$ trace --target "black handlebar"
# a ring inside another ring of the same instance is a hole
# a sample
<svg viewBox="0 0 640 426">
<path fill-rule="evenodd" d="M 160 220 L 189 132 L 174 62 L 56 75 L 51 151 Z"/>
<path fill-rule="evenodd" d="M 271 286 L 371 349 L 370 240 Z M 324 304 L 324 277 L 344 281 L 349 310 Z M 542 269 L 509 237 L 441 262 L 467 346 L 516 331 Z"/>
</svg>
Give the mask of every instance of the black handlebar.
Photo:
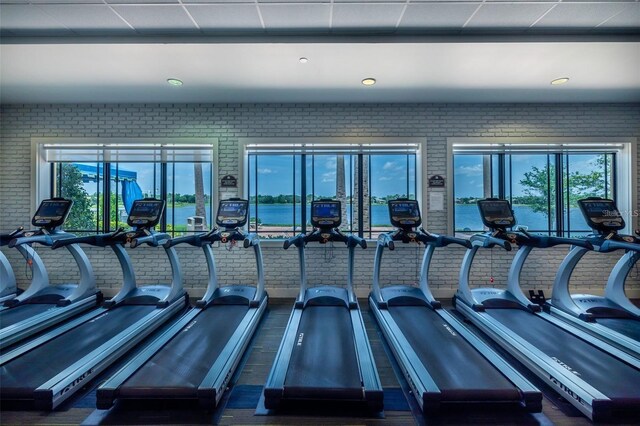
<svg viewBox="0 0 640 426">
<path fill-rule="evenodd" d="M 284 241 L 283 248 L 286 250 L 292 245 L 299 247 L 299 245 L 304 243 L 305 242 L 304 238 L 306 234 L 300 234 L 298 235 L 290 238 Z"/>
<path fill-rule="evenodd" d="M 322 243 L 338 241 L 339 242 L 343 242 L 349 247 L 354 247 L 359 244 L 364 250 L 367 245 L 365 239 L 352 235 L 347 236 L 343 234 L 336 228 L 328 230 L 314 229 L 314 231 L 308 235 L 302 234 L 292 237 L 284 241 L 283 247 L 286 251 L 292 244 L 298 247 L 305 245 L 309 242 L 318 242 Z"/>
</svg>

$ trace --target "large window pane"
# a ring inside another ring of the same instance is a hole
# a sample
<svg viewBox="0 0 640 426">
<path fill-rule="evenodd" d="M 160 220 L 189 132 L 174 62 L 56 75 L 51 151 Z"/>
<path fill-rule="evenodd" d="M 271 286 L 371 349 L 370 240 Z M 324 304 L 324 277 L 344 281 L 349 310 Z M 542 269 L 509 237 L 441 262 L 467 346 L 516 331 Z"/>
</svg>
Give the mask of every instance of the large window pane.
<svg viewBox="0 0 640 426">
<path fill-rule="evenodd" d="M 128 228 L 127 221 L 128 212 L 134 200 L 149 197 L 159 198 L 161 193 L 160 187 L 161 179 L 161 169 L 160 164 L 150 163 L 111 163 L 111 177 L 109 186 L 110 190 L 110 224 L 109 229 L 113 231 L 121 227 Z"/>
<path fill-rule="evenodd" d="M 456 232 L 473 232 L 483 230 L 483 225 L 476 204 L 476 200 L 485 198 L 484 177 L 485 169 L 483 155 L 456 155 L 454 158 L 454 196 L 455 200 L 454 213 L 454 228 Z"/>
<path fill-rule="evenodd" d="M 526 227 L 529 231 L 538 232 L 550 232 L 550 220 L 555 225 L 555 219 L 551 220 L 554 213 L 555 183 L 555 167 L 548 161 L 549 155 L 508 155 L 512 175 L 510 196 L 518 225 Z"/>
<path fill-rule="evenodd" d="M 210 163 L 172 163 L 167 165 L 167 200 L 166 217 L 167 231 L 177 235 L 187 232 L 199 232 L 207 230 L 213 226 L 211 214 L 211 194 L 212 168 Z"/>
<path fill-rule="evenodd" d="M 57 177 L 53 195 L 65 198 L 72 199 L 74 203 L 72 209 L 64 227 L 68 231 L 77 233 L 84 231 L 93 233 L 98 231 L 98 227 L 100 220 L 101 211 L 99 202 L 102 182 L 102 170 L 98 164 L 82 163 L 59 163 L 55 169 Z"/>
</svg>

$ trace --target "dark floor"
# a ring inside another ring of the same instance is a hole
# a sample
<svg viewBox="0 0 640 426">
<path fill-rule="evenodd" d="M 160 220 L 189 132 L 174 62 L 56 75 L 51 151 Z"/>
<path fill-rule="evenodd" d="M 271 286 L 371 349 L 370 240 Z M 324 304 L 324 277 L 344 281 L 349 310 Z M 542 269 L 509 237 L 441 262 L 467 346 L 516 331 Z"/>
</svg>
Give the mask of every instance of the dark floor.
<svg viewBox="0 0 640 426">
<path fill-rule="evenodd" d="M 436 418 L 423 419 L 412 397 L 405 393 L 403 379 L 396 376 L 395 365 L 387 355 L 387 350 L 375 321 L 368 309 L 367 301 L 361 301 L 364 319 L 382 384 L 390 399 L 385 401 L 386 409 L 382 417 L 363 417 L 362 413 L 345 414 L 329 407 L 323 407 L 311 415 L 300 411 L 276 415 L 256 415 L 263 413 L 256 406 L 282 337 L 291 310 L 292 300 L 272 300 L 264 318 L 236 376 L 231 390 L 223 397 L 220 408 L 213 413 L 203 411 L 193 406 L 178 404 L 161 408 L 134 406 L 120 404 L 109 410 L 95 410 L 95 389 L 105 376 L 89 384 L 87 388 L 71 401 L 56 412 L 12 411 L 0 411 L 0 425 L 27 424 L 191 424 L 214 423 L 225 425 L 252 424 L 292 424 L 359 425 L 370 424 L 403 425 L 427 423 L 452 425 L 457 424 L 504 424 L 521 425 L 526 424 L 589 425 L 590 421 L 575 411 L 567 402 L 560 399 L 552 392 L 546 391 L 542 413 L 533 415 L 519 412 L 490 409 L 453 409 L 442 413 Z"/>
</svg>

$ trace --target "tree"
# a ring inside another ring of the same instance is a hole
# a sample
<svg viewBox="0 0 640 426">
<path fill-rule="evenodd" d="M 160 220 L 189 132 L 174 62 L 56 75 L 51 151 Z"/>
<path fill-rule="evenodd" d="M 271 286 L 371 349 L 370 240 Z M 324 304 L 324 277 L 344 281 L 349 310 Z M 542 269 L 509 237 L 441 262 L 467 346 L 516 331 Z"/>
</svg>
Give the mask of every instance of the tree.
<svg viewBox="0 0 640 426">
<path fill-rule="evenodd" d="M 520 202 L 530 205 L 533 211 L 538 212 L 547 213 L 548 205 L 548 200 L 554 198 L 556 193 L 556 181 L 554 177 L 556 174 L 556 166 L 553 164 L 541 168 L 534 166 L 530 171 L 525 173 L 523 178 L 519 182 L 523 187 L 524 197 L 518 197 Z M 596 170 L 585 172 L 575 171 L 568 174 L 563 172 L 563 187 L 564 191 L 568 191 L 570 207 L 577 207 L 577 200 L 588 197 L 601 196 L 605 193 L 605 188 L 606 176 L 604 176 L 604 162 L 607 161 L 610 167 L 610 159 L 602 155 L 596 160 L 596 165 L 600 166 Z"/>
<path fill-rule="evenodd" d="M 65 198 L 73 200 L 73 205 L 64 227 L 71 230 L 92 230 L 96 228 L 94 220 L 94 213 L 91 208 L 92 206 L 91 198 L 84 188 L 82 178 L 82 174 L 78 168 L 72 164 L 63 163 L 61 166 L 61 178 L 62 186 L 60 195 Z"/>
</svg>

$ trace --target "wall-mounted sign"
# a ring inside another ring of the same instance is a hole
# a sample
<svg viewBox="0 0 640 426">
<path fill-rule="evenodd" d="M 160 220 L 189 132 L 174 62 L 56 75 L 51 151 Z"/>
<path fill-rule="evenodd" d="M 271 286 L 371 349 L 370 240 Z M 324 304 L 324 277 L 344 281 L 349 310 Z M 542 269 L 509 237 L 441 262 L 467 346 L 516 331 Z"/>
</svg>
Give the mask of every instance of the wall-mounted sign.
<svg viewBox="0 0 640 426">
<path fill-rule="evenodd" d="M 440 175 L 434 175 L 429 178 L 428 185 L 430 187 L 438 187 L 442 188 L 445 187 L 445 179 Z"/>
<path fill-rule="evenodd" d="M 225 176 L 221 178 L 221 187 L 226 188 L 236 188 L 237 186 L 237 179 L 235 176 L 231 175 L 225 175 Z"/>
</svg>

